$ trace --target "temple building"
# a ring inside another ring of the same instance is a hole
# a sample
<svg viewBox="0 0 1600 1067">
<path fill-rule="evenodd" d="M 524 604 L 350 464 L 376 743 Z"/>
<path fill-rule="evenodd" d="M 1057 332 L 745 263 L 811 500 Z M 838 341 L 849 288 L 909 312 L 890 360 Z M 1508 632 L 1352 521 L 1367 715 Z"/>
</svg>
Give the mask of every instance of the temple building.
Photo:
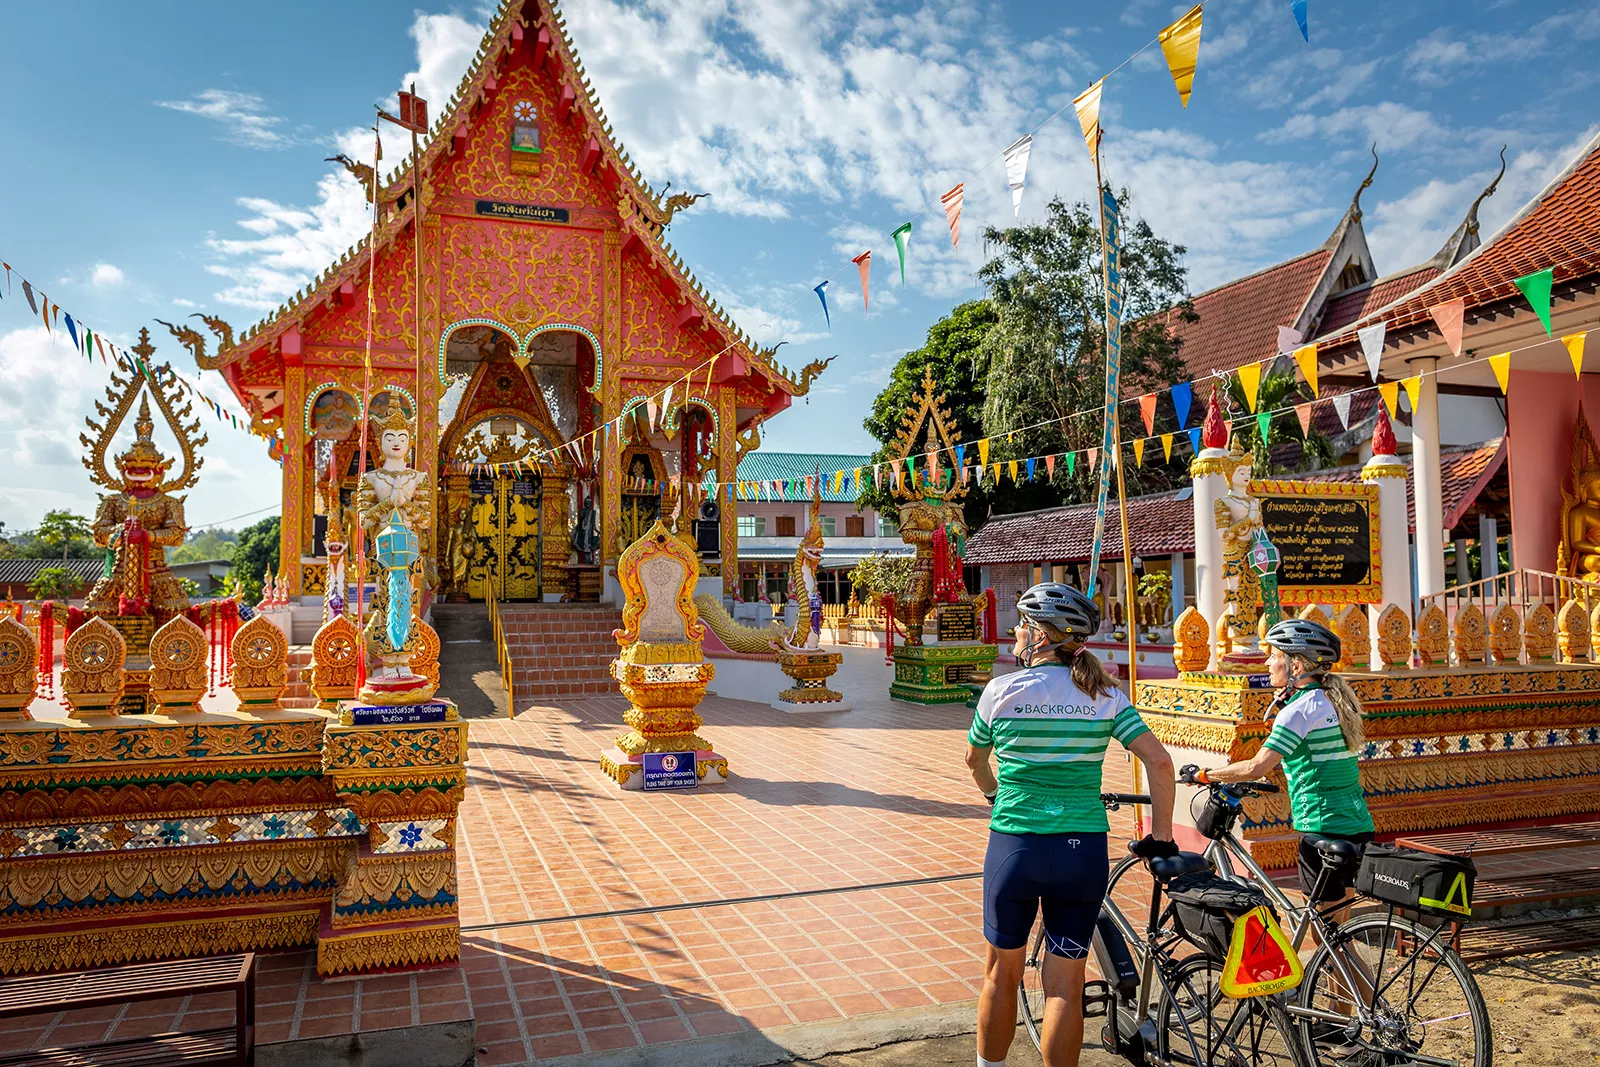
<svg viewBox="0 0 1600 1067">
<path fill-rule="evenodd" d="M 736 326 L 667 243 L 666 229 L 698 197 L 655 190 L 629 160 L 599 105 L 559 14 L 548 0 L 506 0 L 497 11 L 467 74 L 422 141 L 418 183 L 407 159 L 377 186 L 380 221 L 374 235 L 343 255 L 277 311 L 236 337 L 227 323 L 207 318 L 221 345 L 212 356 L 192 330 L 185 339 L 202 367 L 219 369 L 258 427 L 281 430 L 283 457 L 282 557 L 291 595 L 311 597 L 324 591 L 330 519 L 347 531 L 362 425 L 364 361 L 371 357 L 371 412 L 397 403 L 418 421 L 416 468 L 434 475 L 439 512 L 432 538 L 440 598 L 616 600 L 604 568 L 656 518 L 664 487 L 731 479 L 740 459 L 760 442 L 759 425 L 806 393 L 820 365 L 792 374 Z M 737 504 L 725 504 L 720 534 L 723 560 L 737 558 Z M 720 575 L 728 592 L 736 588 L 737 570 Z"/>
</svg>

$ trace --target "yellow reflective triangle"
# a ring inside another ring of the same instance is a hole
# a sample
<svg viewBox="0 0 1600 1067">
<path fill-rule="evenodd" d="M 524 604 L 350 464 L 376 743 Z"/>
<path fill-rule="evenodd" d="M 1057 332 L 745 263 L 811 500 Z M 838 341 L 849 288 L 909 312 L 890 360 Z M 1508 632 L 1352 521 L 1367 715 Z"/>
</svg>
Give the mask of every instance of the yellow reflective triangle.
<svg viewBox="0 0 1600 1067">
<path fill-rule="evenodd" d="M 1264 905 L 1238 917 L 1235 921 L 1219 984 L 1223 994 L 1235 999 L 1268 995 L 1297 987 L 1302 980 L 1303 970 L 1297 954 L 1268 908 Z"/>
<path fill-rule="evenodd" d="M 1471 916 L 1470 900 L 1465 878 L 1465 872 L 1460 872 L 1456 877 L 1444 901 L 1419 896 L 1419 904 L 1453 912 L 1465 916 Z M 1460 901 L 1455 900 L 1459 892 Z"/>
</svg>

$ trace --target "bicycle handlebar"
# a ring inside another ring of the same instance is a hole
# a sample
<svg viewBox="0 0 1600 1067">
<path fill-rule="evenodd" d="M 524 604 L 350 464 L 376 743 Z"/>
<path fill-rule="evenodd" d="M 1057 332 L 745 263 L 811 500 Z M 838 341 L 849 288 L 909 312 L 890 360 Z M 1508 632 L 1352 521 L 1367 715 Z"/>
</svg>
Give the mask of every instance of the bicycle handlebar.
<svg viewBox="0 0 1600 1067">
<path fill-rule="evenodd" d="M 1152 803 L 1151 797 L 1147 794 L 1102 793 L 1100 798 L 1107 810 L 1115 811 L 1122 805 L 1148 805 Z"/>
</svg>

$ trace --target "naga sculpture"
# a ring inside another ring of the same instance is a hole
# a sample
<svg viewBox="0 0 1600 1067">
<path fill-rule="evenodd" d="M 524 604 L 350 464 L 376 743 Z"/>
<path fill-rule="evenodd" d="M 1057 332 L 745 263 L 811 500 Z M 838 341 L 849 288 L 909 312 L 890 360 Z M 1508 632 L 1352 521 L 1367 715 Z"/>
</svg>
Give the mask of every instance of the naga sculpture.
<svg viewBox="0 0 1600 1067">
<path fill-rule="evenodd" d="M 113 370 L 106 392 L 113 408 L 97 401 L 96 409 L 103 423 L 91 417 L 86 424 L 97 436 L 79 435 L 89 454 L 82 460 L 94 482 L 112 492 L 102 496 L 91 529 L 96 543 L 112 552 L 111 570 L 92 587 L 84 606 L 91 615 L 154 616 L 157 625 L 189 608 L 189 599 L 167 566 L 165 549 L 182 544 L 188 531 L 183 498 L 172 494 L 196 484 L 201 463 L 196 450 L 208 442 L 191 416 L 191 404 L 180 397 L 178 379 L 169 366 L 148 363 L 154 352 L 145 329 L 133 350 L 151 367 L 148 380 L 131 371 Z M 166 477 L 173 464 L 153 442 L 152 396 L 179 445 L 182 461 L 177 477 Z M 114 459 L 117 474 L 112 474 L 106 463 L 108 450 L 137 399 L 139 403 L 133 444 Z"/>
<path fill-rule="evenodd" d="M 824 543 L 820 525 L 821 479 L 819 471 L 813 478 L 813 491 L 806 533 L 798 545 L 789 576 L 789 595 L 800 607 L 793 630 L 779 639 L 783 651 L 792 652 L 813 651 L 819 649 L 822 619 L 822 601 L 816 573 L 823 555 Z"/>
</svg>

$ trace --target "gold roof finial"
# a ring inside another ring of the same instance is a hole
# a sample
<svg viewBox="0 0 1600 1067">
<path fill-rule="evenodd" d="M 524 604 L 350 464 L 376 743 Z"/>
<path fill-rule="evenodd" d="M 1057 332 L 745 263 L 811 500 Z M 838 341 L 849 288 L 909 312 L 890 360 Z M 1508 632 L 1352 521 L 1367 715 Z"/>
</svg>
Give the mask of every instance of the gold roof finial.
<svg viewBox="0 0 1600 1067">
<path fill-rule="evenodd" d="M 148 467 L 163 473 L 171 466 L 171 461 L 158 449 L 153 440 L 153 424 L 148 395 L 141 392 L 140 406 L 135 423 L 135 441 L 129 448 L 117 456 L 114 461 L 119 471 L 124 471 L 130 467 Z"/>
</svg>

